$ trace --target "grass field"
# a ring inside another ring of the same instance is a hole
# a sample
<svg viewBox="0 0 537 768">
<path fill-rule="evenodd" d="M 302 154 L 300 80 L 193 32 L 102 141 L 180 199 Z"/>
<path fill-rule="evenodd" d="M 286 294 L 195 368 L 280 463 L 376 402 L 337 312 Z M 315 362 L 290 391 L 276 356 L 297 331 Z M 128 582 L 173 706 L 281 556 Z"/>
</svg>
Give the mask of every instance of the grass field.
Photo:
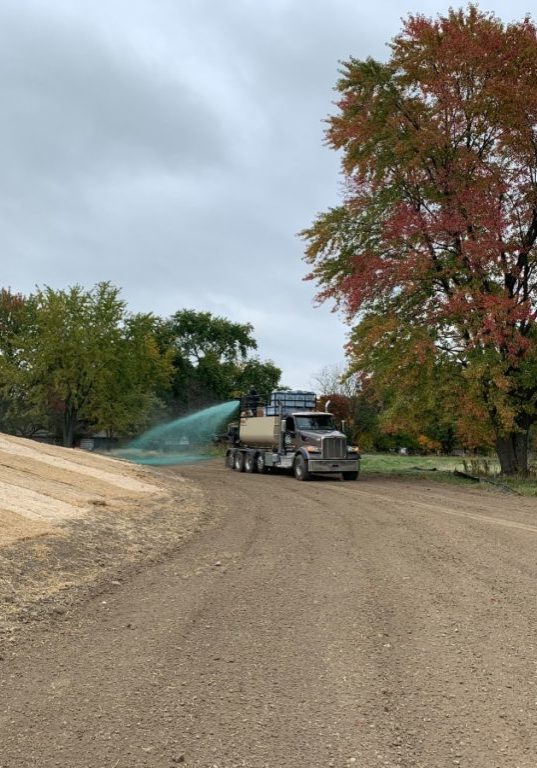
<svg viewBox="0 0 537 768">
<path fill-rule="evenodd" d="M 451 473 L 456 469 L 460 471 L 464 470 L 462 458 L 458 457 L 436 456 L 407 456 L 395 454 L 382 454 L 363 454 L 361 464 L 362 472 L 386 474 L 420 474 L 426 471 L 436 471 L 444 473 Z"/>
<path fill-rule="evenodd" d="M 464 471 L 462 459 L 458 457 L 438 456 L 409 456 L 394 454 L 379 454 L 362 454 L 361 467 L 361 476 L 381 476 L 419 479 L 428 482 L 445 483 L 463 485 L 474 484 L 467 480 L 458 477 L 454 474 L 455 470 Z"/>
<path fill-rule="evenodd" d="M 406 456 L 395 454 L 377 454 L 362 454 L 361 471 L 364 475 L 376 475 L 407 477 L 421 477 L 430 481 L 455 483 L 467 485 L 472 482 L 453 475 L 455 470 L 468 472 L 473 475 L 481 474 L 478 465 L 483 466 L 483 460 L 466 459 L 466 469 L 463 459 L 459 457 L 437 456 Z M 500 483 L 503 487 L 527 496 L 537 496 L 537 477 L 531 477 L 526 479 L 514 478 L 495 478 L 499 471 L 499 465 L 495 459 L 486 459 L 489 472 L 487 478 Z M 482 486 L 489 489 L 494 486 L 483 483 Z"/>
</svg>

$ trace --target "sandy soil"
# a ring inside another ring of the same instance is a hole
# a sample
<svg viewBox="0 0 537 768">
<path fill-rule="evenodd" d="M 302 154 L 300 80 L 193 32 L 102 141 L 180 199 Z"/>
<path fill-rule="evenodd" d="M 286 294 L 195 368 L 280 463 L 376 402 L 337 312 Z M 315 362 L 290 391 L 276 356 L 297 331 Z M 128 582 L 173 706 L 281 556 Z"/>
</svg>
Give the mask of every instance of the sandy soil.
<svg viewBox="0 0 537 768">
<path fill-rule="evenodd" d="M 203 516 L 202 493 L 194 484 L 179 476 L 171 478 L 151 469 L 86 451 L 66 449 L 0 434 L 0 637 L 12 632 L 21 622 L 48 616 L 51 611 L 62 611 L 61 602 L 67 604 L 78 598 L 81 589 L 97 589 L 130 563 L 140 563 L 163 556 L 193 531 Z"/>
<path fill-rule="evenodd" d="M 147 481 L 142 471 L 138 471 L 131 465 L 86 452 L 67 450 L 5 435 L 0 435 L 0 546 L 18 539 L 58 529 L 57 525 L 63 521 L 88 515 L 94 505 L 113 504 L 150 494 L 164 494 L 164 489 Z"/>
</svg>

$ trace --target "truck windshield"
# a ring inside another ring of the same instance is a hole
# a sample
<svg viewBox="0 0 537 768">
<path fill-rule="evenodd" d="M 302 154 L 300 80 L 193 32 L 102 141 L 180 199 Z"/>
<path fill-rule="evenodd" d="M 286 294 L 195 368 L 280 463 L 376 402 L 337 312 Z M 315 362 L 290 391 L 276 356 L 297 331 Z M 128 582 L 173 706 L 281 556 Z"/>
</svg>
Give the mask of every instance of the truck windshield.
<svg viewBox="0 0 537 768">
<path fill-rule="evenodd" d="M 336 429 L 332 416 L 328 414 L 319 414 L 315 415 L 295 415 L 296 426 L 298 430 L 323 431 Z"/>
</svg>

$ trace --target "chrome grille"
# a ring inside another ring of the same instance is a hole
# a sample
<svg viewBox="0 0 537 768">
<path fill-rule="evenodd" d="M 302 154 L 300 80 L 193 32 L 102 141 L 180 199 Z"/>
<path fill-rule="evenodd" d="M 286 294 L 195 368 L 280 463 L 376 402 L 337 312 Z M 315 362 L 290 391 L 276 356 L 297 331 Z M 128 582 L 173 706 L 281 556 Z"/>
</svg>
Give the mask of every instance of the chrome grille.
<svg viewBox="0 0 537 768">
<path fill-rule="evenodd" d="M 327 437 L 323 439 L 322 446 L 322 454 L 324 459 L 342 459 L 346 457 L 346 439 L 343 437 Z"/>
</svg>

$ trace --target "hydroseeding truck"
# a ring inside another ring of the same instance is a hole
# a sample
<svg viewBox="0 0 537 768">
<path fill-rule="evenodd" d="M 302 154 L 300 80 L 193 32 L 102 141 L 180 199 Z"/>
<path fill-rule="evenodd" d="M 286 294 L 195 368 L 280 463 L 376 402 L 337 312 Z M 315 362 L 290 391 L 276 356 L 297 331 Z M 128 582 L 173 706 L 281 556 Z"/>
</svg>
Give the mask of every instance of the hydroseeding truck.
<svg viewBox="0 0 537 768">
<path fill-rule="evenodd" d="M 359 448 L 348 446 L 345 434 L 337 429 L 333 416 L 329 411 L 315 411 L 316 395 L 310 392 L 290 391 L 272 393 L 269 404 L 264 408 L 258 406 L 259 396 L 253 391 L 241 403 L 240 422 L 230 425 L 228 433 L 228 444 L 226 454 L 226 466 L 239 472 L 264 473 L 276 469 L 291 470 L 297 480 L 306 481 L 313 475 L 341 475 L 346 482 L 358 479 L 360 463 Z"/>
</svg>

